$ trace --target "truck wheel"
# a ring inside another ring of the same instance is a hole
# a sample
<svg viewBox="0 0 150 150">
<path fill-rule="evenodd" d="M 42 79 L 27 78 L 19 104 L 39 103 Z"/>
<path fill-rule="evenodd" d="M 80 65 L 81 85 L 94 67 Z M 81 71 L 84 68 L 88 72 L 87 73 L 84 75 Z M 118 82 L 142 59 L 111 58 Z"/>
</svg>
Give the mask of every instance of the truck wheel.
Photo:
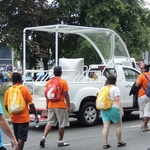
<svg viewBox="0 0 150 150">
<path fill-rule="evenodd" d="M 92 126 L 96 124 L 98 122 L 100 113 L 98 113 L 100 112 L 96 109 L 95 104 L 94 102 L 88 102 L 84 104 L 81 106 L 80 112 L 78 118 L 79 124 L 82 126 Z"/>
</svg>

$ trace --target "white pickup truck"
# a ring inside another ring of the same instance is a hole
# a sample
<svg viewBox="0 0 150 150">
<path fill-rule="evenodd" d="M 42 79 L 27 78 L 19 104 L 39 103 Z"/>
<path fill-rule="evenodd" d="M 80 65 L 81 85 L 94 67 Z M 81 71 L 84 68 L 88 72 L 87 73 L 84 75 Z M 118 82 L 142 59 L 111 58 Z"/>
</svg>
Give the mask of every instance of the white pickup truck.
<svg viewBox="0 0 150 150">
<path fill-rule="evenodd" d="M 56 32 L 56 47 L 55 51 L 56 55 L 55 60 L 55 65 L 59 65 L 62 66 L 62 70 L 63 72 L 62 77 L 68 81 L 69 87 L 69 93 L 71 102 L 71 106 L 73 109 L 73 113 L 70 114 L 70 117 L 74 117 L 78 119 L 80 125 L 85 126 L 91 126 L 95 124 L 98 120 L 101 113 L 96 109 L 95 104 L 96 96 L 100 89 L 104 85 L 106 78 L 106 76 L 110 74 L 115 74 L 117 77 L 117 85 L 121 92 L 121 99 L 122 103 L 125 113 L 129 114 L 133 111 L 138 110 L 137 105 L 133 103 L 132 96 L 129 96 L 129 92 L 133 84 L 136 80 L 140 72 L 132 67 L 132 63 L 126 47 L 124 43 L 117 33 L 109 29 L 98 28 L 86 27 L 73 26 L 65 25 L 54 25 L 50 26 L 38 27 L 25 28 L 24 33 L 24 46 L 23 44 L 24 52 L 24 77 L 26 74 L 33 73 L 42 72 L 41 77 L 40 76 L 34 81 L 30 81 L 24 80 L 24 84 L 30 89 L 33 95 L 34 102 L 38 112 L 41 121 L 45 121 L 47 117 L 46 106 L 46 101 L 44 95 L 44 91 L 46 80 L 52 76 L 53 76 L 53 70 L 30 70 L 26 69 L 26 48 L 25 44 L 26 38 L 26 30 L 39 31 Z M 58 32 L 68 34 L 76 34 L 81 36 L 88 40 L 95 49 L 102 60 L 103 64 L 92 64 L 88 66 L 84 64 L 84 58 L 58 58 Z M 99 37 L 103 36 L 103 42 L 98 41 L 98 45 L 95 36 Z M 117 59 L 121 59 L 122 56 L 122 62 L 118 65 L 113 62 L 117 62 Z M 108 44 L 108 46 L 104 47 L 103 43 Z M 31 120 L 33 119 L 31 113 Z M 93 39 L 93 34 L 95 35 Z M 103 49 L 101 50 L 101 46 Z"/>
</svg>

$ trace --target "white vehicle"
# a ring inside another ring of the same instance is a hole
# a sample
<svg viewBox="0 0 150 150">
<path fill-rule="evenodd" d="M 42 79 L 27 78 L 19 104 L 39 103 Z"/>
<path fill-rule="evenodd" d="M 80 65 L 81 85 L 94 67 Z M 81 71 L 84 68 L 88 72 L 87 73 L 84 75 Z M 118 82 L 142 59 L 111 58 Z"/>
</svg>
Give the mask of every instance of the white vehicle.
<svg viewBox="0 0 150 150">
<path fill-rule="evenodd" d="M 86 27 L 66 25 L 51 25 L 49 26 L 45 26 L 25 28 L 23 34 L 23 39 L 24 43 L 23 45 L 24 59 L 23 61 L 24 75 L 31 71 L 33 74 L 34 70 L 27 70 L 26 67 L 26 31 L 41 31 L 55 33 L 56 37 L 55 50 L 55 66 L 59 65 L 62 66 L 62 70 L 63 72 L 62 77 L 68 81 L 69 87 L 69 93 L 71 102 L 71 106 L 73 109 L 73 113 L 70 114 L 70 117 L 74 117 L 78 119 L 79 123 L 84 126 L 90 126 L 95 124 L 98 120 L 100 115 L 98 110 L 96 109 L 95 104 L 96 96 L 100 89 L 104 85 L 106 78 L 106 76 L 110 74 L 117 74 L 117 85 L 120 89 L 121 93 L 121 99 L 122 103 L 125 113 L 130 113 L 133 111 L 138 110 L 138 107 L 133 103 L 132 96 L 129 96 L 129 92 L 133 84 L 136 80 L 140 72 L 132 67 L 132 63 L 126 47 L 123 41 L 118 34 L 113 31 L 109 29 L 101 28 Z M 76 34 L 85 38 L 95 49 L 102 60 L 103 64 L 92 64 L 87 67 L 84 63 L 84 58 L 58 58 L 58 37 L 59 33 L 72 34 Z M 45 70 L 42 72 L 46 75 L 34 81 L 24 81 L 24 84 L 29 87 L 32 93 L 34 101 L 36 107 L 41 121 L 45 121 L 47 117 L 46 106 L 46 100 L 44 96 L 44 89 L 46 80 L 52 76 L 53 76 L 53 70 Z M 125 65 L 119 65 L 115 64 L 115 60 L 117 57 L 125 59 Z M 33 119 L 31 113 L 31 121 Z M 102 37 L 103 41 L 100 41 Z"/>
</svg>

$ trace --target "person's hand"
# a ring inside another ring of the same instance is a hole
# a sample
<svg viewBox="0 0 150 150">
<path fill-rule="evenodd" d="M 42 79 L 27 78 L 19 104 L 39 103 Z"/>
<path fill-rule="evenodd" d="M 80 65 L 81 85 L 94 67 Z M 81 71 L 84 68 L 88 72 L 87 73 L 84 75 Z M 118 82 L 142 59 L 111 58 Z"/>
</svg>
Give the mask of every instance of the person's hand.
<svg viewBox="0 0 150 150">
<path fill-rule="evenodd" d="M 39 123 L 39 119 L 36 115 L 35 117 L 36 123 Z"/>
<path fill-rule="evenodd" d="M 11 137 L 11 142 L 12 148 L 15 148 L 15 150 L 18 150 L 18 143 L 15 137 L 13 137 L 12 139 Z"/>
<path fill-rule="evenodd" d="M 122 109 L 121 112 L 122 117 L 124 117 L 124 111 Z"/>
<path fill-rule="evenodd" d="M 68 107 L 68 113 L 70 113 L 74 110 L 72 108 Z"/>
</svg>

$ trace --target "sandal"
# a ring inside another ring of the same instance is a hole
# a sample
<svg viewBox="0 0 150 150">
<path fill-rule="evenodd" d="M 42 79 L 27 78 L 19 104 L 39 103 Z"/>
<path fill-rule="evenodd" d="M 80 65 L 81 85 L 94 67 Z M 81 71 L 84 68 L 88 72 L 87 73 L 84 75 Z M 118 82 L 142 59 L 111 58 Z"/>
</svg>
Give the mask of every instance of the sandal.
<svg viewBox="0 0 150 150">
<path fill-rule="evenodd" d="M 111 147 L 111 145 L 107 144 L 108 145 L 103 145 L 103 149 L 107 149 Z"/>
<path fill-rule="evenodd" d="M 58 142 L 58 147 L 69 146 L 71 144 L 63 142 Z"/>
<path fill-rule="evenodd" d="M 121 141 L 120 143 L 119 141 L 117 147 L 122 147 L 126 145 L 126 142 Z"/>
</svg>

